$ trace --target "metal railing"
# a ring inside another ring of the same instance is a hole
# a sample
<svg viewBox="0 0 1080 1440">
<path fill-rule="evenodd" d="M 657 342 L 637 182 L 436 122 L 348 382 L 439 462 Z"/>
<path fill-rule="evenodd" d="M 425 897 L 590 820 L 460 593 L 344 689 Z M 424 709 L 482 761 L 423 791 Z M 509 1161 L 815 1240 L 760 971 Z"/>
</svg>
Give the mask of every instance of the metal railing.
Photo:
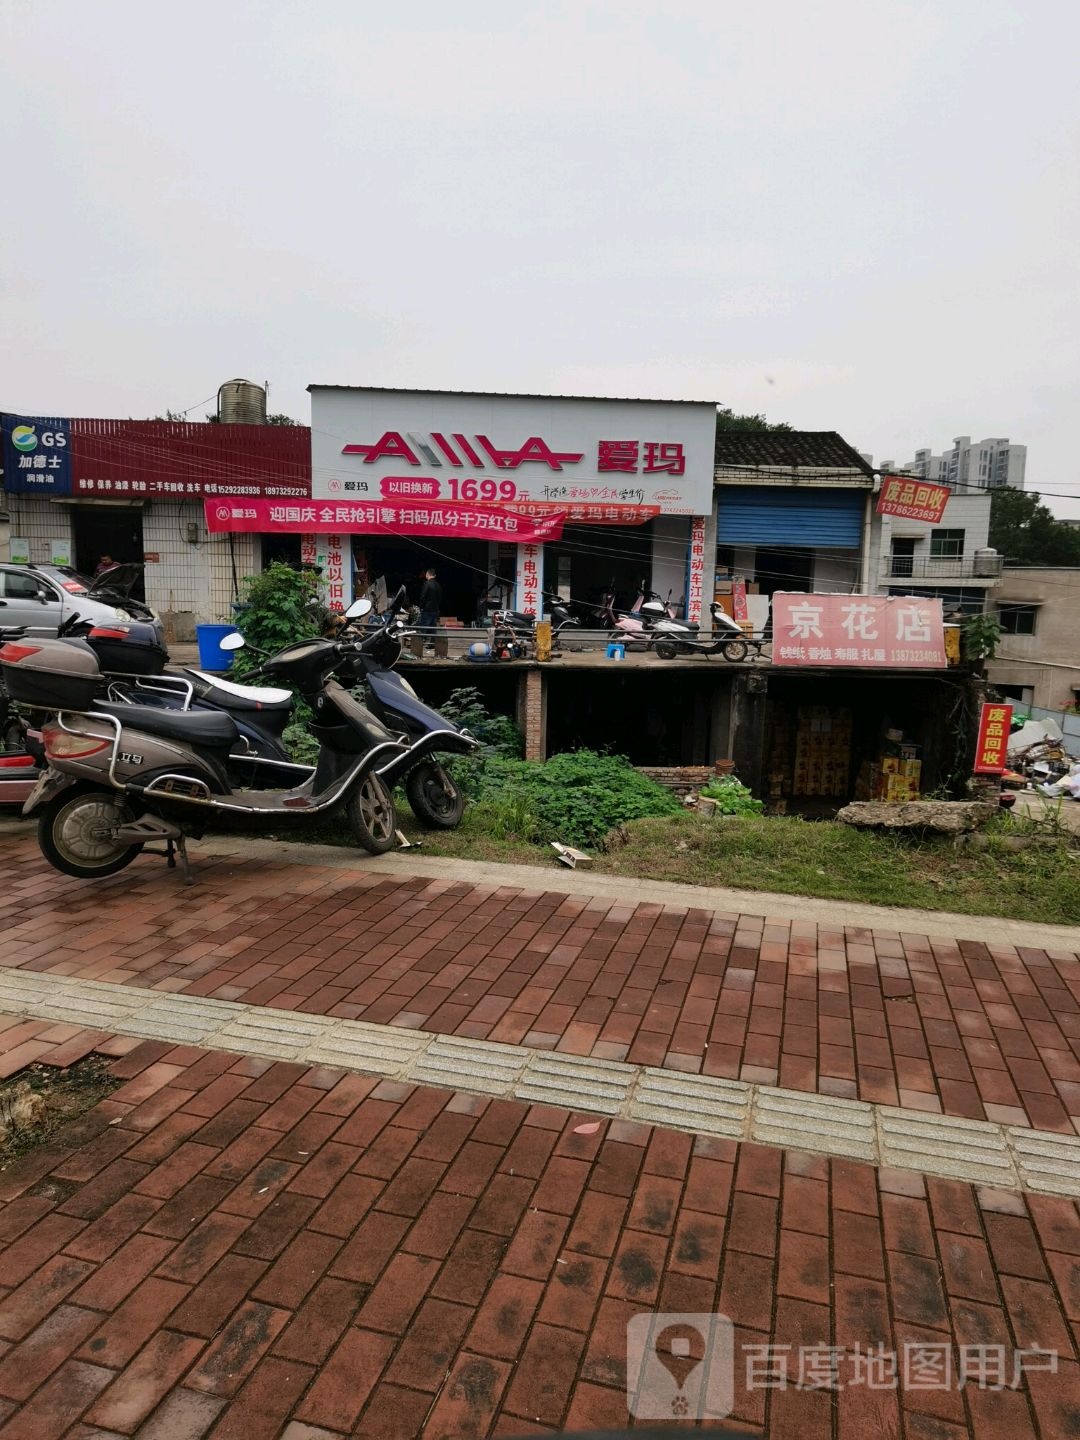
<svg viewBox="0 0 1080 1440">
<path fill-rule="evenodd" d="M 993 580 L 999 578 L 1003 569 L 1003 557 L 961 558 L 931 558 L 927 559 L 903 555 L 891 555 L 883 561 L 881 573 L 883 578 L 892 579 L 959 580 Z"/>
</svg>

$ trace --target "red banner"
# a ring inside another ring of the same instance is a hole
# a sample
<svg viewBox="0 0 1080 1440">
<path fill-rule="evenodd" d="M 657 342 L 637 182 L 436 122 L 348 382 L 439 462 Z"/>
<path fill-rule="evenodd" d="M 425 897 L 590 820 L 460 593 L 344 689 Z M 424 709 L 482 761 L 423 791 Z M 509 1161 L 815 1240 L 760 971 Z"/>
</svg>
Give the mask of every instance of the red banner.
<svg viewBox="0 0 1080 1440">
<path fill-rule="evenodd" d="M 738 577 L 732 580 L 731 588 L 732 604 L 732 615 L 735 620 L 740 623 L 748 621 L 749 617 L 747 602 L 746 582 L 744 578 Z"/>
<path fill-rule="evenodd" d="M 916 479 L 896 476 L 886 476 L 883 480 L 877 506 L 877 513 L 894 515 L 904 518 L 935 524 L 941 520 L 951 492 L 948 487 Z"/>
<path fill-rule="evenodd" d="M 857 667 L 944 669 L 947 665 L 941 600 L 918 597 L 780 592 L 772 598 L 773 647 L 771 656 L 775 665 L 821 665 Z"/>
<path fill-rule="evenodd" d="M 1004 704 L 982 704 L 974 770 L 976 774 L 1001 774 L 1007 767 L 1007 748 L 1012 716 L 1012 706 Z"/>
<path fill-rule="evenodd" d="M 660 506 L 624 504 L 525 502 L 513 502 L 507 507 L 517 514 L 533 516 L 562 515 L 565 524 L 603 524 L 625 526 L 643 525 L 661 514 Z"/>
<path fill-rule="evenodd" d="M 565 511 L 538 517 L 525 516 L 500 506 L 425 502 L 401 504 L 387 502 L 375 504 L 318 502 L 290 504 L 257 497 L 240 501 L 204 500 L 207 529 L 212 533 L 242 532 L 255 533 L 323 533 L 336 532 L 402 536 L 435 536 L 509 541 L 518 544 L 538 544 L 561 538 Z"/>
</svg>

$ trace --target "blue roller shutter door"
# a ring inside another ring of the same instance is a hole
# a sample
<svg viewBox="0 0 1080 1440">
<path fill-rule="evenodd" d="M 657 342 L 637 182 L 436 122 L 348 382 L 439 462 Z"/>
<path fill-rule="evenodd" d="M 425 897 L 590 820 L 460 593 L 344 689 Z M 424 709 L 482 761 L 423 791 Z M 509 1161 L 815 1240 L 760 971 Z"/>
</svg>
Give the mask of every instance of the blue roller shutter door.
<svg viewBox="0 0 1080 1440">
<path fill-rule="evenodd" d="M 788 546 L 806 548 L 860 548 L 866 493 L 857 490 L 734 486 L 720 488 L 717 499 L 717 542 L 722 545 Z"/>
</svg>

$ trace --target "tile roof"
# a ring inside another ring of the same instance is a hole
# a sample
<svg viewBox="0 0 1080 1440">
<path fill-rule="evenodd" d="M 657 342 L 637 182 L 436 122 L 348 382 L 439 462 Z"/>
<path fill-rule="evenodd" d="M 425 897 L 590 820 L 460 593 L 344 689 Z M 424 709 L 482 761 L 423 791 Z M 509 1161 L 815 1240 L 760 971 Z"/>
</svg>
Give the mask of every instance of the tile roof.
<svg viewBox="0 0 1080 1440">
<path fill-rule="evenodd" d="M 720 429 L 716 432 L 715 461 L 718 467 L 751 467 L 758 466 L 796 469 L 800 468 L 857 471 L 868 476 L 874 473 L 871 465 L 836 432 L 763 431 L 748 429 Z"/>
</svg>

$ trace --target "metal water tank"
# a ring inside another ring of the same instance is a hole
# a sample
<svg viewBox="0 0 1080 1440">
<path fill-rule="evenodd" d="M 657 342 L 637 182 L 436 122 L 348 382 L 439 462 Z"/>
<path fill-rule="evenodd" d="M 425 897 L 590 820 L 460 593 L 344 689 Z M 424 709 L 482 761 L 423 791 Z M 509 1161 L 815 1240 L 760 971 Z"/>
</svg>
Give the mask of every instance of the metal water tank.
<svg viewBox="0 0 1080 1440">
<path fill-rule="evenodd" d="M 266 424 L 267 414 L 267 399 L 265 387 L 245 379 L 237 378 L 224 383 L 218 390 L 218 413 L 220 422 L 224 424 Z"/>
<path fill-rule="evenodd" d="M 994 578 L 1002 573 L 1002 558 L 998 551 L 992 547 L 981 547 L 974 550 L 973 561 L 973 575 L 978 578 Z"/>
</svg>

